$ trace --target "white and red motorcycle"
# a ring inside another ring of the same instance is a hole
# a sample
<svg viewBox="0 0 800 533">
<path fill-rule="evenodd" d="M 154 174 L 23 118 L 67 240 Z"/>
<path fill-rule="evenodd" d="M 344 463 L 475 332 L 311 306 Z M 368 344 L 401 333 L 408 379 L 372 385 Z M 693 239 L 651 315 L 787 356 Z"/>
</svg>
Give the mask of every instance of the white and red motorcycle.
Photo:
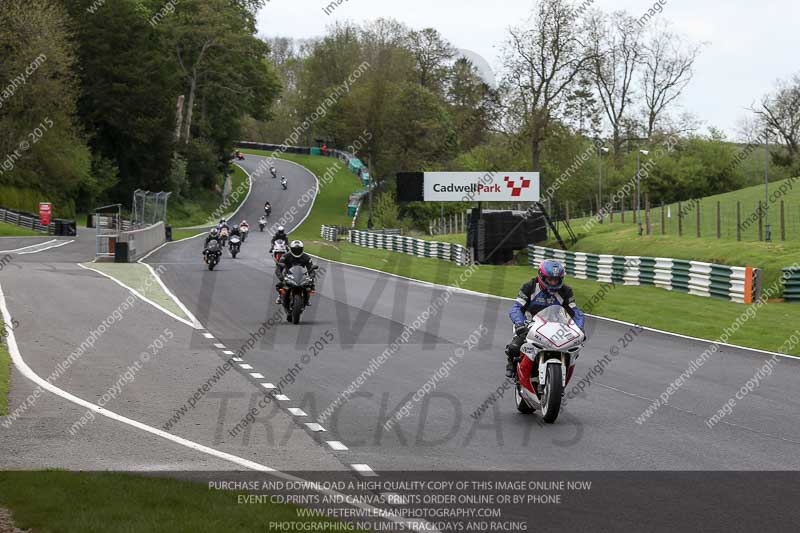
<svg viewBox="0 0 800 533">
<path fill-rule="evenodd" d="M 519 411 L 526 414 L 532 414 L 537 407 L 541 409 L 544 422 L 553 423 L 558 416 L 564 391 L 574 372 L 575 364 L 586 339 L 585 335 L 562 306 L 550 306 L 538 313 L 529 324 L 527 338 L 520 351 L 520 360 L 517 366 L 515 397 L 516 406 Z"/>
<path fill-rule="evenodd" d="M 272 251 L 273 257 L 277 265 L 281 258 L 285 255 L 287 251 L 286 242 L 280 239 L 274 243 Z"/>
</svg>

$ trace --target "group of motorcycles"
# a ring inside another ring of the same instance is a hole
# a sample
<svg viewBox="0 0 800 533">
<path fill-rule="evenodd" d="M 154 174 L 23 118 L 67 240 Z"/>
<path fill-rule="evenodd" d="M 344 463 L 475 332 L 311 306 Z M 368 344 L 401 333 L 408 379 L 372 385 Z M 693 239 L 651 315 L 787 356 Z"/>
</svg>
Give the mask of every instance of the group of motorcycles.
<svg viewBox="0 0 800 533">
<path fill-rule="evenodd" d="M 541 408 L 543 421 L 553 424 L 559 415 L 566 387 L 573 376 L 576 363 L 587 337 L 561 306 L 550 306 L 534 316 L 528 323 L 528 332 L 525 344 L 520 348 L 520 356 L 516 361 L 516 372 L 514 378 L 515 403 L 519 412 L 530 414 Z M 296 264 L 285 273 L 279 299 L 289 321 L 297 325 L 314 285 L 314 272 Z M 237 235 L 230 236 L 227 225 L 221 225 L 219 229 L 221 246 L 229 245 L 231 256 L 235 259 L 249 231 L 249 227 L 240 228 L 241 238 Z M 222 252 L 216 241 L 211 241 L 206 259 L 210 271 L 220 262 Z M 270 252 L 276 264 L 286 255 L 288 243 L 278 238 Z M 265 230 L 272 207 L 267 203 L 264 208 L 265 212 L 258 222 L 261 233 Z M 282 189 L 287 190 L 287 177 L 281 176 Z M 271 166 L 270 171 L 273 179 L 277 179 L 277 170 Z M 238 149 L 235 154 L 236 159 L 243 160 L 244 156 Z"/>
<path fill-rule="evenodd" d="M 285 176 L 281 176 L 281 185 L 283 190 L 287 190 L 288 186 L 287 178 Z M 275 167 L 271 167 L 270 170 L 273 179 L 277 179 L 277 171 Z"/>
<path fill-rule="evenodd" d="M 246 240 L 249 233 L 249 225 L 244 221 L 234 227 L 238 230 L 232 233 L 226 222 L 222 222 L 217 226 L 218 234 L 218 240 L 212 240 L 208 242 L 204 257 L 206 263 L 210 272 L 217 266 L 220 262 L 222 257 L 223 249 L 227 246 L 234 260 L 241 251 L 241 247 Z"/>
</svg>

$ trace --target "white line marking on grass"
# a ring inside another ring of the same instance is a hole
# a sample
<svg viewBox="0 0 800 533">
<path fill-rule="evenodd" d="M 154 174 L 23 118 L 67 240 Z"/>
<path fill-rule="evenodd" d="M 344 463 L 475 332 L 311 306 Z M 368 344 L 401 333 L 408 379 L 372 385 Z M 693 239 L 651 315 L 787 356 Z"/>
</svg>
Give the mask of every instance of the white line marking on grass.
<svg viewBox="0 0 800 533">
<path fill-rule="evenodd" d="M 86 270 L 92 271 L 110 280 L 131 292 L 135 296 L 176 320 L 189 326 L 194 328 L 194 325 L 182 317 L 176 315 L 162 306 L 146 297 L 131 287 L 111 276 L 99 270 L 77 263 L 78 266 Z"/>
</svg>

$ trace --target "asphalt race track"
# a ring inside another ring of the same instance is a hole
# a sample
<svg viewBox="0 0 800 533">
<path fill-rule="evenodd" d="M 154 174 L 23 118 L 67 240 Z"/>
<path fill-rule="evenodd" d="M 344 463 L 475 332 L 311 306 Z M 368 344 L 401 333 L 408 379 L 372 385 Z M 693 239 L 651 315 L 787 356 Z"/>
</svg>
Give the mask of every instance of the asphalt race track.
<svg viewBox="0 0 800 533">
<path fill-rule="evenodd" d="M 503 347 L 509 339 L 508 300 L 463 292 L 445 295 L 445 288 L 325 260 L 312 307 L 305 312 L 300 326 L 289 325 L 275 301 L 274 263 L 268 254 L 270 232 L 257 232 L 265 199 L 273 203 L 272 226 L 284 219 L 288 231 L 299 225 L 312 205 L 301 197 L 317 187 L 313 174 L 298 165 L 279 160 L 277 169 L 290 180 L 287 192 L 267 172 L 255 173 L 252 192 L 233 222 L 246 218 L 253 229 L 236 261 L 226 254 L 215 272 L 208 272 L 201 258 L 202 237 L 168 244 L 145 259 L 153 267 L 163 269 L 162 280 L 203 326 L 194 330 L 140 301 L 54 384 L 63 391 L 93 404 L 157 337 L 169 330 L 169 341 L 106 408 L 117 414 L 174 436 L 173 440 L 102 415 L 71 432 L 87 410 L 67 398 L 47 392 L 0 433 L 0 462 L 4 469 L 64 468 L 88 470 L 169 471 L 216 471 L 241 469 L 245 461 L 282 471 L 370 476 L 412 471 L 793 471 L 800 469 L 800 402 L 796 401 L 800 361 L 777 357 L 772 375 L 738 402 L 735 410 L 710 429 L 706 424 L 772 356 L 763 352 L 723 347 L 648 418 L 639 418 L 707 347 L 706 343 L 605 320 L 590 319 L 591 337 L 578 363 L 574 384 L 596 367 L 582 393 L 571 399 L 554 426 L 516 411 L 510 389 L 495 402 L 486 402 L 505 382 Z M 84 228 L 76 239 L 0 239 L 0 250 L 13 259 L 0 270 L 0 283 L 8 310 L 19 324 L 14 333 L 22 359 L 43 379 L 128 297 L 128 291 L 78 264 L 94 258 L 94 234 Z M 167 422 L 232 354 L 248 347 L 241 361 L 173 425 Z M 9 407 L 13 412 L 36 388 L 17 367 L 13 370 Z M 249 154 L 241 166 L 253 174 L 263 159 Z M 257 406 L 274 387 L 281 394 L 263 408 Z M 417 322 L 421 326 L 403 343 L 404 327 Z M 374 362 L 394 342 L 397 348 L 381 364 Z M 441 310 L 423 321 L 418 318 L 444 300 Z M 414 261 L 399 253 L 397 261 Z"/>
<path fill-rule="evenodd" d="M 555 425 L 543 425 L 538 417 L 517 414 L 510 391 L 476 420 L 472 415 L 504 381 L 502 349 L 508 340 L 508 301 L 455 292 L 438 316 L 431 319 L 377 370 L 329 417 L 322 414 L 418 316 L 443 293 L 444 289 L 363 269 L 320 260 L 325 271 L 313 305 L 298 328 L 285 322 L 268 330 L 244 359 L 268 382 L 276 384 L 300 363 L 299 374 L 280 391 L 290 398 L 281 408 L 300 408 L 326 429 L 324 440 L 340 441 L 350 449 L 336 455 L 345 464 L 367 464 L 374 470 L 512 470 L 520 468 L 550 470 L 762 470 L 799 468 L 800 403 L 792 399 L 800 373 L 800 361 L 781 358 L 774 375 L 746 397 L 732 414 L 710 430 L 705 424 L 769 358 L 767 354 L 724 347 L 648 420 L 638 425 L 635 420 L 707 347 L 705 343 L 654 332 L 638 332 L 632 342 L 619 341 L 632 327 L 598 320 L 589 327 L 593 333 L 575 372 L 579 380 L 616 345 L 621 351 L 569 406 Z M 167 246 L 147 260 L 152 266 L 166 265 L 165 282 L 220 341 L 236 352 L 265 321 L 281 313 L 274 301 L 274 266 L 267 254 L 269 235 L 256 233 L 247 242 L 239 260 L 226 258 L 215 273 L 206 272 L 198 258 L 201 242 L 189 241 Z M 253 192 L 240 213 L 254 224 L 267 198 L 274 204 L 273 219 L 296 203 L 299 195 L 314 186 L 310 174 L 295 165 L 281 162 L 279 172 L 288 176 L 291 189 L 283 193 L 269 175 L 256 178 Z M 467 351 L 429 393 L 415 403 L 413 397 L 461 347 Z M 245 415 L 250 403 L 230 404 L 215 426 L 230 432 Z M 270 434 L 270 408 L 261 413 L 253 433 Z M 409 414 L 387 430 L 383 425 L 410 400 Z M 326 336 L 335 338 L 314 356 L 313 344 Z M 256 169 L 260 158 L 249 155 L 243 166 L 250 171 Z M 480 337 L 476 347 L 463 345 L 475 331 Z M 305 366 L 300 358 L 307 353 L 313 356 Z"/>
</svg>

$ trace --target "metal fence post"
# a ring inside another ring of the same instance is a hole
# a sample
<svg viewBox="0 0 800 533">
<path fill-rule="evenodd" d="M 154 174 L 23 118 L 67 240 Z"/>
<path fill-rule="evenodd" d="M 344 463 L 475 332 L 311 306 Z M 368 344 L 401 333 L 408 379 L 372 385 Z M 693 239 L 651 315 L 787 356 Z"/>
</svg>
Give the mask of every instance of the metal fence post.
<svg viewBox="0 0 800 533">
<path fill-rule="evenodd" d="M 682 206 L 681 202 L 678 202 L 677 209 L 678 207 L 678 233 L 679 237 L 681 237 L 683 232 L 683 217 Z"/>
<path fill-rule="evenodd" d="M 786 240 L 785 221 L 785 209 L 784 200 L 781 200 L 780 205 L 780 222 L 781 240 L 784 241 Z"/>
<path fill-rule="evenodd" d="M 717 200 L 716 211 L 716 218 L 717 238 L 721 240 L 721 202 Z"/>
<path fill-rule="evenodd" d="M 699 199 L 695 200 L 696 218 L 696 233 L 698 238 L 702 237 L 701 236 L 701 205 Z"/>
<path fill-rule="evenodd" d="M 736 223 L 737 227 L 737 241 L 741 241 L 741 202 L 737 200 L 737 207 L 736 209 L 737 213 L 736 217 L 737 217 Z"/>
</svg>

